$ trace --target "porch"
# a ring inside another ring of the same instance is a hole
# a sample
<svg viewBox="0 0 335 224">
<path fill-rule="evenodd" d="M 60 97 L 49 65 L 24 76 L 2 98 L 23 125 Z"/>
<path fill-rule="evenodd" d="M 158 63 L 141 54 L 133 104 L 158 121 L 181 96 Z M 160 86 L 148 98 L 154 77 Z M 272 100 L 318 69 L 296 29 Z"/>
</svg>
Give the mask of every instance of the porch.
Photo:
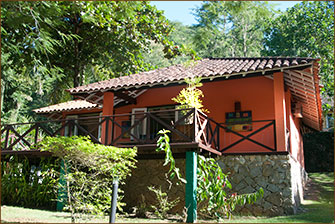
<svg viewBox="0 0 335 224">
<path fill-rule="evenodd" d="M 144 159 L 159 158 L 165 155 L 155 152 L 158 137 L 157 132 L 162 129 L 169 130 L 170 143 L 176 158 L 185 157 L 185 151 L 196 151 L 203 154 L 220 156 L 224 154 L 245 153 L 273 153 L 277 151 L 276 136 L 276 129 L 275 120 L 242 121 L 235 123 L 220 123 L 209 117 L 199 110 L 193 108 L 184 110 L 178 109 L 151 111 L 136 111 L 132 113 L 103 116 L 80 117 L 27 123 L 9 124 L 2 125 L 1 134 L 1 155 L 13 155 L 11 154 L 34 156 L 47 155 L 48 153 L 37 150 L 32 147 L 46 136 L 71 136 L 76 135 L 85 136 L 89 136 L 93 142 L 106 145 L 112 145 L 118 147 L 138 147 L 138 157 Z"/>
</svg>

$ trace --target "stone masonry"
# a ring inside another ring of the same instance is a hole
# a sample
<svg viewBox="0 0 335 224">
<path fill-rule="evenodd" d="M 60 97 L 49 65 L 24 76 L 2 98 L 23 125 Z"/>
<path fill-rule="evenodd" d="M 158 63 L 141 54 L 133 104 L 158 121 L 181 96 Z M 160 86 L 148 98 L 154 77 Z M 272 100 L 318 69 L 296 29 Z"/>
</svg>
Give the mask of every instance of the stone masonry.
<svg viewBox="0 0 335 224">
<path fill-rule="evenodd" d="M 230 193 L 236 193 L 240 194 L 256 192 L 261 186 L 264 191 L 264 196 L 254 204 L 236 208 L 235 213 L 268 216 L 294 214 L 303 199 L 303 187 L 307 178 L 306 173 L 299 163 L 290 154 L 284 155 L 225 155 L 217 158 L 218 163 L 225 173 L 229 174 L 229 179 L 234 187 Z M 127 204 L 125 210 L 131 212 L 133 207 L 140 205 L 144 196 L 147 208 L 157 203 L 154 193 L 148 190 L 147 187 L 152 185 L 157 187 L 161 186 L 163 192 L 168 192 L 169 199 L 173 200 L 179 197 L 180 201 L 176 207 L 171 212 L 181 214 L 184 208 L 185 186 L 174 186 L 168 191 L 169 185 L 164 174 L 168 172 L 169 166 L 162 167 L 164 160 L 139 160 L 137 164 L 137 168 L 133 170 L 132 176 L 127 178 L 126 184 L 121 186 L 124 191 L 124 197 L 123 201 Z M 176 159 L 176 167 L 180 168 L 184 178 L 185 176 L 185 159 Z"/>
<path fill-rule="evenodd" d="M 236 213 L 245 214 L 273 216 L 275 215 L 294 214 L 303 199 L 303 186 L 307 177 L 305 171 L 295 159 L 290 155 L 227 155 L 218 158 L 218 163 L 225 173 L 229 173 L 231 183 L 233 187 L 232 192 L 236 192 L 239 194 L 256 192 L 261 186 L 264 191 L 264 196 L 253 205 L 239 206 L 235 211 Z"/>
<path fill-rule="evenodd" d="M 154 193 L 148 190 L 148 186 L 162 187 L 162 192 L 167 192 L 168 196 L 171 201 L 179 197 L 180 202 L 172 209 L 171 213 L 177 213 L 182 214 L 185 204 L 185 185 L 176 186 L 174 182 L 170 190 L 169 188 L 169 184 L 166 180 L 165 174 L 169 171 L 170 165 L 164 166 L 163 167 L 164 159 L 158 160 L 140 160 L 136 163 L 137 168 L 132 170 L 132 173 L 130 177 L 127 177 L 125 185 L 120 186 L 124 192 L 124 196 L 123 200 L 126 204 L 125 210 L 131 212 L 133 207 L 139 206 L 143 201 L 143 196 L 145 204 L 148 208 L 152 205 L 156 204 L 157 202 L 156 198 Z M 185 159 L 175 159 L 176 163 L 176 167 L 180 169 L 182 175 L 185 179 Z"/>
</svg>

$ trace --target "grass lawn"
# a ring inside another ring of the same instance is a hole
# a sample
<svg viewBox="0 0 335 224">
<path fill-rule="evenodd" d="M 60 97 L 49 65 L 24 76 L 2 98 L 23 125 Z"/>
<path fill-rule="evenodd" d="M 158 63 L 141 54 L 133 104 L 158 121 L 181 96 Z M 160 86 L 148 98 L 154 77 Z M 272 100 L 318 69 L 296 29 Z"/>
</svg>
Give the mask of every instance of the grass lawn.
<svg viewBox="0 0 335 224">
<path fill-rule="evenodd" d="M 9 223 L 13 222 L 18 223 L 47 223 L 45 222 L 52 223 L 71 223 L 71 217 L 70 213 L 66 212 L 60 212 L 41 210 L 35 209 L 31 209 L 19 207 L 7 206 L 1 206 L 1 223 Z M 151 219 L 131 218 L 127 218 L 121 217 L 123 218 L 117 218 L 115 222 L 130 223 L 153 223 L 168 222 L 172 222 L 169 220 Z M 94 219 L 86 220 L 80 220 L 80 223 L 109 223 L 109 216 L 104 217 L 98 217 Z"/>
<path fill-rule="evenodd" d="M 319 192 L 319 200 L 305 200 L 302 207 L 306 211 L 299 214 L 288 216 L 281 216 L 268 218 L 264 217 L 240 217 L 236 216 L 231 220 L 223 220 L 223 222 L 232 223 L 314 223 L 334 223 L 334 173 L 313 173 L 309 175 L 318 186 L 317 189 Z M 1 206 L 1 223 L 16 222 L 26 223 L 29 222 L 39 222 L 43 223 L 47 222 L 56 223 L 71 223 L 70 214 L 65 212 L 56 212 L 8 206 Z M 128 218 L 116 218 L 116 222 L 121 223 L 145 223 L 174 222 L 171 220 L 129 218 Z M 108 223 L 108 217 L 103 217 L 92 220 L 85 221 L 88 222 Z M 198 220 L 198 222 L 214 222 L 216 221 L 205 220 Z M 85 222 L 84 220 L 80 222 Z"/>
</svg>

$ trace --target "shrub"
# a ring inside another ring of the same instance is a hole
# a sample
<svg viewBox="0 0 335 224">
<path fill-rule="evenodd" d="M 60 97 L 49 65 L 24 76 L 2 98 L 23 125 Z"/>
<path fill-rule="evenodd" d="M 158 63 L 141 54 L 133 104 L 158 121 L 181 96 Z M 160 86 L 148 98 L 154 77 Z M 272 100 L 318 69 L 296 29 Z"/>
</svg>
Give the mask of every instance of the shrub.
<svg viewBox="0 0 335 224">
<path fill-rule="evenodd" d="M 135 164 L 136 148 L 120 148 L 92 143 L 87 137 L 81 137 L 77 136 L 67 137 L 47 137 L 42 140 L 37 147 L 44 151 L 52 152 L 56 156 L 64 161 L 65 181 L 61 187 L 67 190 L 67 204 L 66 209 L 70 210 L 72 215 L 72 222 L 79 218 L 81 214 L 102 214 L 107 213 L 111 205 L 112 185 L 113 179 L 117 178 L 123 184 L 125 178 L 131 173 L 131 168 L 135 168 Z M 118 201 L 118 208 L 122 211 L 122 195 L 119 194 Z"/>
<path fill-rule="evenodd" d="M 34 163 L 30 162 L 27 157 L 21 158 L 14 156 L 10 156 L 5 160 L 1 161 L 1 205 L 7 205 L 20 206 L 32 208 L 38 208 L 54 210 L 56 208 L 57 190 L 57 182 L 59 175 L 59 160 L 51 157 L 47 158 L 42 158 Z"/>
<path fill-rule="evenodd" d="M 167 215 L 169 211 L 179 203 L 179 198 L 176 199 L 172 201 L 170 201 L 168 197 L 168 193 L 164 192 L 162 192 L 161 186 L 158 188 L 157 188 L 153 186 L 149 186 L 148 189 L 153 192 L 155 193 L 157 200 L 157 205 L 153 205 L 150 207 L 154 209 L 154 211 L 155 215 L 160 218 L 163 219 L 167 218 Z"/>
</svg>

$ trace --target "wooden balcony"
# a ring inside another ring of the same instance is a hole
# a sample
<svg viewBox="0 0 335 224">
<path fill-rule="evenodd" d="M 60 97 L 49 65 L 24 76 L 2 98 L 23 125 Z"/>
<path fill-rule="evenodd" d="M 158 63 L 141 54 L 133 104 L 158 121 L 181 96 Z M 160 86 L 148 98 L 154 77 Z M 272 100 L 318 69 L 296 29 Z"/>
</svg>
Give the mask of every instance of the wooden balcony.
<svg viewBox="0 0 335 224">
<path fill-rule="evenodd" d="M 138 147 L 138 155 L 155 155 L 156 144 L 158 137 L 157 132 L 162 129 L 170 130 L 170 142 L 174 153 L 178 156 L 184 154 L 188 150 L 196 150 L 201 153 L 206 153 L 220 155 L 230 149 L 245 142 L 250 142 L 268 151 L 276 151 L 274 120 L 252 122 L 261 124 L 257 129 L 244 135 L 239 132 L 233 130 L 226 124 L 216 122 L 197 109 L 175 110 L 165 110 L 124 114 L 118 114 L 111 116 L 90 117 L 71 119 L 14 124 L 3 125 L 1 129 L 1 151 L 2 155 L 11 154 L 23 154 L 27 155 L 40 154 L 37 150 L 30 149 L 46 136 L 71 136 L 75 135 L 88 136 L 96 143 L 121 147 Z M 251 138 L 267 129 L 271 129 L 265 132 L 265 139 L 271 139 L 272 144 L 267 144 L 258 139 Z"/>
</svg>

